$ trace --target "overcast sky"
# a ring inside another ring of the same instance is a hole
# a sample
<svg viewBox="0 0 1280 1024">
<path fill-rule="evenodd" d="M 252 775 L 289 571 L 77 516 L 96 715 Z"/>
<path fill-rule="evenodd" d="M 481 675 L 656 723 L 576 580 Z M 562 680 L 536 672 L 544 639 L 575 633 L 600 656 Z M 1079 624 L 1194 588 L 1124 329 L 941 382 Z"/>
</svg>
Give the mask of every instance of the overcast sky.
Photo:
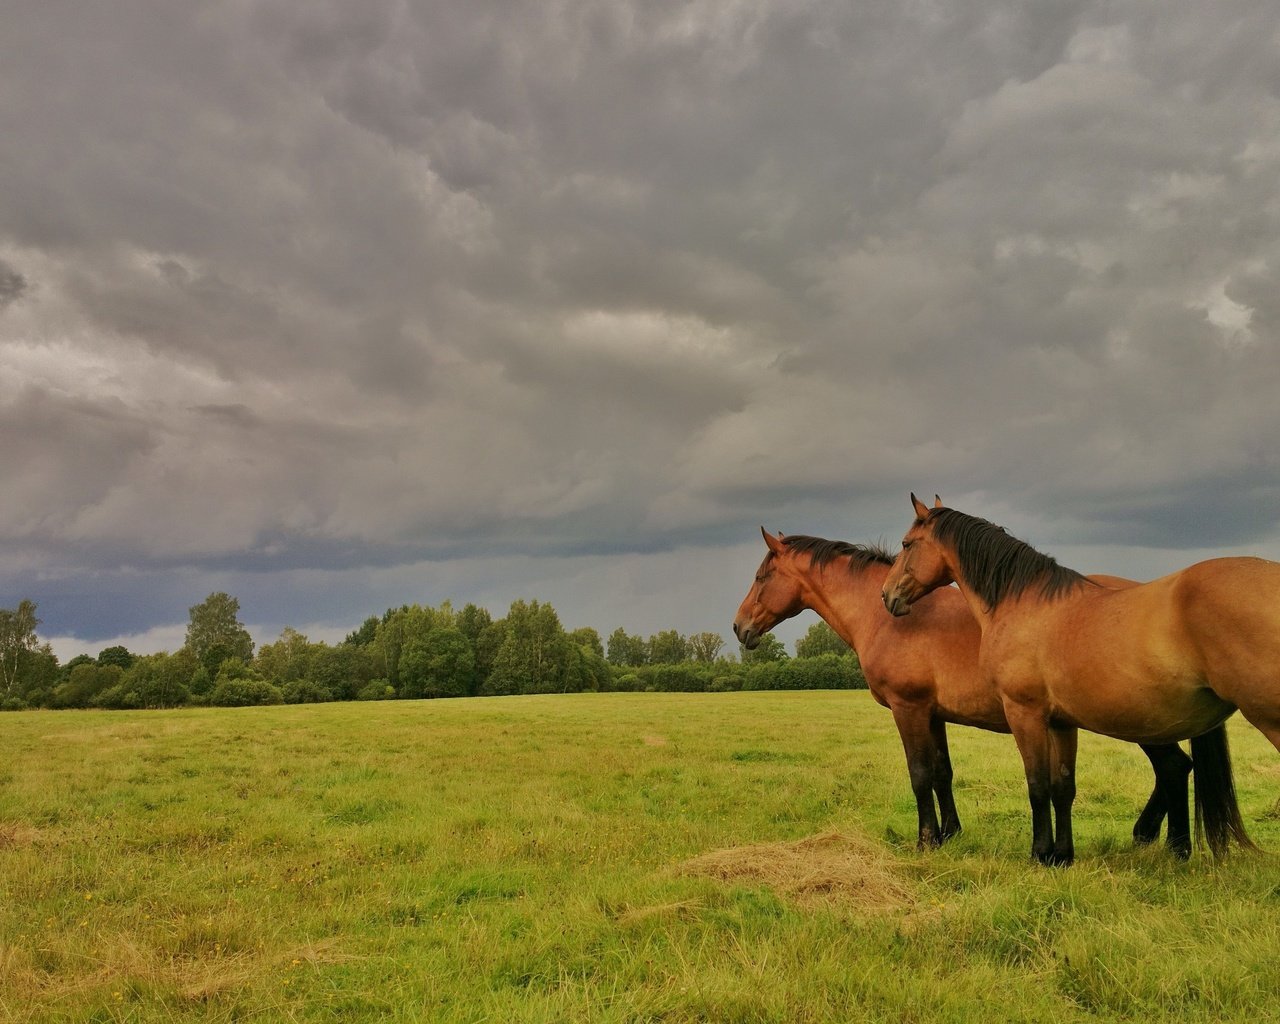
<svg viewBox="0 0 1280 1024">
<path fill-rule="evenodd" d="M 1280 555 L 1280 7 L 1271 0 L 1007 4 L 916 0 L 545 0 L 269 0 L 43 2 L 9 5 L 0 34 L 0 607 L 31 597 L 61 658 L 119 641 L 141 652 L 181 645 L 189 608 L 217 589 L 232 592 L 259 642 L 291 625 L 331 642 L 392 604 L 478 601 L 499 616 L 516 597 L 552 601 L 566 627 L 724 633 L 764 551 L 757 527 L 857 541 L 897 541 L 910 520 L 909 490 L 992 519 L 1076 568 L 1152 577 L 1220 552 Z"/>
</svg>

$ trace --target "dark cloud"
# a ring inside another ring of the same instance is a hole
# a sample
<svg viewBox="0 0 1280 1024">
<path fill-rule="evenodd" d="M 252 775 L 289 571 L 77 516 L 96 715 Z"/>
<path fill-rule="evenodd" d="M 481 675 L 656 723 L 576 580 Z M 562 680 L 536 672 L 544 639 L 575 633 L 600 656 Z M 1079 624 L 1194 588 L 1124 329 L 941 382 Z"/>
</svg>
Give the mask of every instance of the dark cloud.
<svg viewBox="0 0 1280 1024">
<path fill-rule="evenodd" d="M 0 197 L 0 472 L 0 595 L 36 596 L 59 631 L 140 632 L 218 589 L 239 588 L 258 622 L 347 622 L 407 599 L 551 597 L 571 623 L 721 630 L 760 525 L 866 541 L 900 534 L 907 490 L 938 491 L 1046 540 L 1143 562 L 1221 546 L 1280 554 L 1275 508 L 1280 358 L 1275 272 L 1280 260 L 1280 82 L 1272 50 L 1280 13 L 1263 1 L 1028 5 L 679 3 L 255 2 L 183 10 L 148 1 L 107 12 L 50 2 L 8 17 L 0 45 L 0 127 L 7 153 Z"/>
<path fill-rule="evenodd" d="M 24 276 L 0 259 L 0 310 L 19 299 L 27 288 L 27 282 Z"/>
</svg>

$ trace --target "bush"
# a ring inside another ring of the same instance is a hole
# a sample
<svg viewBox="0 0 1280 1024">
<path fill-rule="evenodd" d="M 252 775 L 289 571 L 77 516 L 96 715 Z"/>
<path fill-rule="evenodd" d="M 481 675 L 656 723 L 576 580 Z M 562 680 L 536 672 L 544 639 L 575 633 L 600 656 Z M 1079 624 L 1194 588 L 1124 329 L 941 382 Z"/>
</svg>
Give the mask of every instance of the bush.
<svg viewBox="0 0 1280 1024">
<path fill-rule="evenodd" d="M 122 682 L 103 691 L 90 700 L 90 706 L 109 709 L 132 710 L 142 708 L 142 703 L 138 693 L 126 684 Z"/>
<path fill-rule="evenodd" d="M 612 678 L 610 689 L 616 692 L 638 692 L 642 687 L 640 677 L 634 672 L 626 672 Z"/>
<path fill-rule="evenodd" d="M 728 692 L 741 691 L 744 681 L 741 675 L 736 673 L 716 676 L 712 679 L 708 688 L 710 692 Z"/>
<path fill-rule="evenodd" d="M 395 690 L 386 679 L 374 679 L 357 692 L 356 699 L 364 701 L 394 699 L 396 695 Z"/>
<path fill-rule="evenodd" d="M 228 707 L 256 706 L 282 703 L 283 695 L 279 687 L 261 680 L 248 678 L 236 679 L 223 678 L 214 687 L 208 696 L 208 703 L 215 706 Z"/>
<path fill-rule="evenodd" d="M 28 708 L 26 701 L 19 697 L 12 696 L 0 701 L 0 711 L 15 711 L 24 710 Z"/>
<path fill-rule="evenodd" d="M 867 689 L 866 680 L 854 655 L 824 654 L 816 657 L 774 662 L 762 662 L 748 666 L 743 685 L 744 690 L 853 689 Z"/>
<path fill-rule="evenodd" d="M 661 692 L 705 692 L 709 681 L 709 666 L 692 663 L 670 663 L 646 667 L 646 673 L 653 688 Z"/>
<path fill-rule="evenodd" d="M 328 688 L 308 679 L 294 679 L 285 684 L 282 689 L 282 697 L 285 704 L 319 703 L 335 701 L 335 694 Z"/>
</svg>

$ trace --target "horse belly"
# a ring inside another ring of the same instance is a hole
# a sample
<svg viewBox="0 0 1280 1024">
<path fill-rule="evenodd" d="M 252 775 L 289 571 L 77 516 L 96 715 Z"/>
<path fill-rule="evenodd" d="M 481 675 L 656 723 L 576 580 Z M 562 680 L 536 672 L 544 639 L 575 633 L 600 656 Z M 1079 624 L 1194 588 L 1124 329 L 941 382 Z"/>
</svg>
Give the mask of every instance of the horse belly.
<svg viewBox="0 0 1280 1024">
<path fill-rule="evenodd" d="M 994 685 L 984 680 L 974 671 L 959 679 L 947 678 L 940 679 L 938 684 L 937 703 L 940 715 L 947 722 L 1001 732 L 1009 732 L 1002 701 L 998 691 Z"/>
<path fill-rule="evenodd" d="M 1138 674 L 1123 673 L 1114 669 L 1097 675 L 1081 674 L 1049 681 L 1050 716 L 1057 724 L 1072 725 L 1122 740 L 1144 743 L 1170 743 L 1199 735 L 1217 726 L 1234 712 L 1236 706 L 1222 699 L 1200 681 L 1157 671 Z"/>
</svg>

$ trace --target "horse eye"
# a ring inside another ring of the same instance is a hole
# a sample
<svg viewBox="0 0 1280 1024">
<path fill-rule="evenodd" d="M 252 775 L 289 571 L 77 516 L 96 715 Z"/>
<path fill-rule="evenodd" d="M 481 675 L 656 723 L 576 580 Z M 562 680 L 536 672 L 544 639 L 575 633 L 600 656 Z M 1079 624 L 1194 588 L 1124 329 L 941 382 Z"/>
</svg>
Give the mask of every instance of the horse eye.
<svg viewBox="0 0 1280 1024">
<path fill-rule="evenodd" d="M 902 541 L 902 547 L 904 550 L 908 549 L 911 545 L 913 541 L 907 540 Z"/>
</svg>

